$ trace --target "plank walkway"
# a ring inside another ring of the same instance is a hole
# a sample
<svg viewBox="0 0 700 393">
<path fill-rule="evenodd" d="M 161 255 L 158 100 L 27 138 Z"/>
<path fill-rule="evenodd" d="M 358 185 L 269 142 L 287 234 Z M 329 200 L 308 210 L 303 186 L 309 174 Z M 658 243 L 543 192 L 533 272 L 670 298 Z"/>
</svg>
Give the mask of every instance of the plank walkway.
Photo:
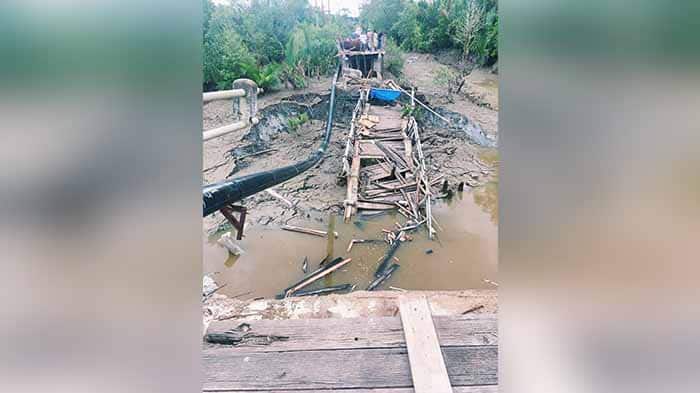
<svg viewBox="0 0 700 393">
<path fill-rule="evenodd" d="M 426 225 L 431 240 L 435 233 L 430 204 L 435 191 L 431 189 L 440 183 L 440 177 L 429 179 L 422 150 L 419 128 L 413 116 L 402 117 L 402 106 L 373 106 L 367 100 L 368 90 L 363 90 L 354 111 L 343 160 L 343 174 L 347 180 L 347 191 L 344 203 L 345 208 L 344 217 L 346 221 L 361 210 L 396 210 L 407 219 L 407 224 L 417 226 Z"/>
<path fill-rule="evenodd" d="M 203 347 L 204 391 L 235 392 L 319 393 L 340 390 L 346 393 L 422 393 L 426 390 L 414 390 L 413 367 L 422 367 L 410 355 L 410 337 L 408 350 L 401 316 L 372 318 L 240 321 L 236 320 L 216 321 L 209 326 L 208 333 L 224 333 L 233 329 L 244 333 L 238 345 L 221 345 L 205 343 Z M 497 318 L 492 314 L 469 315 L 433 318 L 440 351 L 454 393 L 497 393 Z"/>
<path fill-rule="evenodd" d="M 402 119 L 399 108 L 371 106 L 367 103 L 356 117 L 354 127 L 356 131 L 349 135 L 349 143 L 352 147 L 353 156 L 346 158 L 351 160 L 350 173 L 348 173 L 348 189 L 345 214 L 346 221 L 360 209 L 373 210 L 385 210 L 397 208 L 396 204 L 400 199 L 401 194 L 394 195 L 401 187 L 406 190 L 415 188 L 415 181 L 411 186 L 397 179 L 393 182 L 382 181 L 397 176 L 405 181 L 403 175 L 413 171 L 414 165 L 412 150 L 412 142 L 405 132 L 408 120 Z M 396 176 L 397 171 L 401 172 Z"/>
</svg>

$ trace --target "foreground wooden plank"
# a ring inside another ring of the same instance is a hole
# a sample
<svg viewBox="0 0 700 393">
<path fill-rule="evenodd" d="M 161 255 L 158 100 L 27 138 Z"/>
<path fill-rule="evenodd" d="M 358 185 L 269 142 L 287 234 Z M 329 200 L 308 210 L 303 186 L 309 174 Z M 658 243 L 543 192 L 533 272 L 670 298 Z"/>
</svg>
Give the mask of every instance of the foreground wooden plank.
<svg viewBox="0 0 700 393">
<path fill-rule="evenodd" d="M 414 388 L 379 388 L 375 389 L 346 389 L 341 392 L 345 393 L 415 393 Z M 498 385 L 485 385 L 483 386 L 471 386 L 453 387 L 453 393 L 498 393 Z M 274 393 L 326 393 L 333 392 L 333 390 L 327 389 L 318 389 L 314 390 L 264 390 L 265 392 Z M 263 390 L 209 390 L 207 391 L 215 392 L 238 393 L 262 391 Z"/>
<path fill-rule="evenodd" d="M 225 346 L 203 348 L 204 390 L 261 390 L 265 391 L 303 389 L 366 389 L 375 387 L 392 388 L 409 388 L 413 386 L 410 367 L 406 348 L 388 348 L 281 352 L 277 353 L 240 353 Z M 497 346 L 461 346 L 443 348 L 449 376 L 452 386 L 493 385 L 497 384 Z"/>
<path fill-rule="evenodd" d="M 452 393 L 452 389 L 433 322 L 430 309 L 425 296 L 407 296 L 399 299 L 399 308 L 409 356 L 412 379 L 416 393 Z"/>
<path fill-rule="evenodd" d="M 319 350 L 365 348 L 405 348 L 405 340 L 400 317 L 376 317 L 374 318 L 341 318 L 245 321 L 250 326 L 250 332 L 259 335 L 282 336 L 290 337 L 285 341 L 276 341 L 264 346 L 243 344 L 230 349 L 240 352 L 271 352 L 315 349 Z M 433 317 L 441 346 L 465 346 L 498 345 L 497 318 L 492 314 L 475 314 L 466 316 Z M 222 333 L 235 328 L 244 322 L 239 320 L 213 321 L 206 332 L 211 333 Z"/>
</svg>

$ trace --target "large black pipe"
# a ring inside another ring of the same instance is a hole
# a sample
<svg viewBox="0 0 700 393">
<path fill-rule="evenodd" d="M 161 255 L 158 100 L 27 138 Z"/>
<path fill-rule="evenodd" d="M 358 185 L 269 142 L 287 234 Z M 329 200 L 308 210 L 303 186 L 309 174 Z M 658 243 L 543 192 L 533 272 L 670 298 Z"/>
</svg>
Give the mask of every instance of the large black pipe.
<svg viewBox="0 0 700 393">
<path fill-rule="evenodd" d="M 239 178 L 207 185 L 203 189 L 203 216 L 205 217 L 217 211 L 228 204 L 233 203 L 297 176 L 317 164 L 325 153 L 330 142 L 335 104 L 335 92 L 337 79 L 341 70 L 340 64 L 333 78 L 330 98 L 327 124 L 325 136 L 319 148 L 304 160 L 288 166 L 243 176 Z"/>
</svg>

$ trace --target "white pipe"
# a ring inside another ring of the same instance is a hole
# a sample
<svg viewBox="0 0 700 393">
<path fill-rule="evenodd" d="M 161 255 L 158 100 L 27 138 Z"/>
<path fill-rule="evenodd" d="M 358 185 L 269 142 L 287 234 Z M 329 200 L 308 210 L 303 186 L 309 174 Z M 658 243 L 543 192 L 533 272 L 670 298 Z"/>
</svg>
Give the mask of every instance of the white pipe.
<svg viewBox="0 0 700 393">
<path fill-rule="evenodd" d="M 246 94 L 245 90 L 241 89 L 235 89 L 231 90 L 224 90 L 220 91 L 203 93 L 203 102 L 208 102 L 218 100 L 222 100 L 234 98 L 239 97 L 244 97 Z"/>
<path fill-rule="evenodd" d="M 203 141 L 207 141 L 214 138 L 227 134 L 234 131 L 239 130 L 248 126 L 248 123 L 243 121 L 238 121 L 225 126 L 203 132 Z"/>
<path fill-rule="evenodd" d="M 203 102 L 208 102 L 218 100 L 222 100 L 234 98 L 239 97 L 245 97 L 246 93 L 244 89 L 233 89 L 231 90 L 226 90 L 211 92 L 203 93 Z M 258 94 L 264 93 L 264 89 L 258 87 Z"/>
</svg>

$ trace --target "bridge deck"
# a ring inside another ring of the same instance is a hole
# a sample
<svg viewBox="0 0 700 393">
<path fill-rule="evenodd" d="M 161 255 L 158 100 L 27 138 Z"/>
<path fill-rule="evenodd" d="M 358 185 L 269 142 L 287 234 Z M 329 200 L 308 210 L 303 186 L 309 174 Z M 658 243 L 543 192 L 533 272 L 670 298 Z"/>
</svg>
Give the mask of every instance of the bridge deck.
<svg viewBox="0 0 700 393">
<path fill-rule="evenodd" d="M 245 392 L 325 392 L 342 389 L 345 393 L 405 393 L 414 392 L 411 368 L 418 366 L 412 357 L 410 361 L 401 317 L 372 318 L 238 321 L 230 320 L 213 322 L 208 329 L 209 334 L 231 332 L 241 340 L 235 345 L 203 344 L 204 391 Z M 497 318 L 492 314 L 470 314 L 458 316 L 433 317 L 435 329 L 453 393 L 497 393 Z"/>
</svg>

